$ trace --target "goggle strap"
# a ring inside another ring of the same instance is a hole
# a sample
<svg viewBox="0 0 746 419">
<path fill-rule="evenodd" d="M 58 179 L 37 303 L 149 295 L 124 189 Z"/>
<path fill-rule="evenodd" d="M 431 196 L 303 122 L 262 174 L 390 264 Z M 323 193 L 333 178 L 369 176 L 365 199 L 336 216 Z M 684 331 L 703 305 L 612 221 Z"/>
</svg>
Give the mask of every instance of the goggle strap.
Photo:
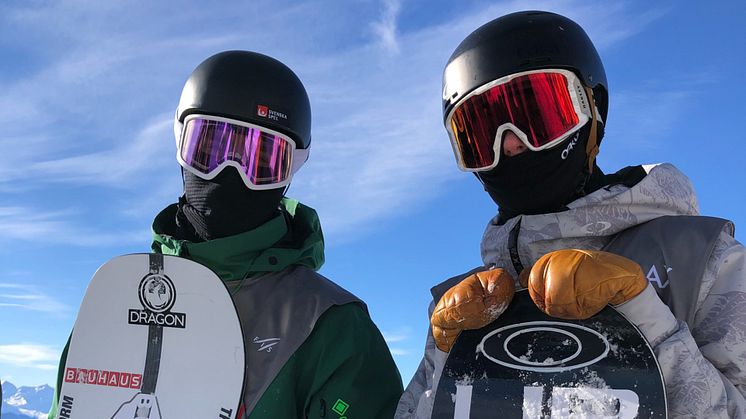
<svg viewBox="0 0 746 419">
<path fill-rule="evenodd" d="M 595 159 L 599 152 L 599 148 L 597 140 L 597 122 L 596 107 L 592 89 L 588 87 L 585 87 L 586 92 L 589 99 L 589 103 L 592 115 L 592 119 L 589 137 L 587 144 L 586 150 L 588 165 L 588 173 L 591 174 L 593 169 Z"/>
<path fill-rule="evenodd" d="M 300 168 L 308 160 L 310 153 L 310 147 L 304 149 L 298 148 L 293 150 L 293 154 L 291 172 L 291 176 L 295 174 Z"/>
</svg>

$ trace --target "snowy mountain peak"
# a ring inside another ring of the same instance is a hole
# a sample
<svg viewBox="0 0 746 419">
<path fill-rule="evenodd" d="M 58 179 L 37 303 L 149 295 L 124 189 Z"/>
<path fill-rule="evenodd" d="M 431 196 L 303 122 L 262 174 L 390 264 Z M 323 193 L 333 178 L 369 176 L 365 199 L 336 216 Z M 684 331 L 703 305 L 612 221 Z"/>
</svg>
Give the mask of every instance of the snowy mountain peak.
<svg viewBox="0 0 746 419">
<path fill-rule="evenodd" d="M 12 394 L 13 394 L 17 391 L 17 387 L 8 381 L 3 381 L 2 384 L 2 388 L 3 400 L 5 399 L 5 395 Z"/>
<path fill-rule="evenodd" d="M 46 384 L 38 386 L 25 386 L 17 387 L 8 381 L 2 382 L 2 415 L 0 419 L 11 418 L 25 419 L 27 418 L 42 419 L 46 417 L 50 407 L 54 393 L 53 388 Z"/>
</svg>

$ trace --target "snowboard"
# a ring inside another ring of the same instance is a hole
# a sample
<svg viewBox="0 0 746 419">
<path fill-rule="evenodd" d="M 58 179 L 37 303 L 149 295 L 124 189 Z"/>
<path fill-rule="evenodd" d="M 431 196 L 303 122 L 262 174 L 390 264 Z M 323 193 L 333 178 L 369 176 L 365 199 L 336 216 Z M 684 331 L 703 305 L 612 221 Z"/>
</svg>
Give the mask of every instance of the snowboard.
<svg viewBox="0 0 746 419">
<path fill-rule="evenodd" d="M 584 320 L 566 320 L 550 317 L 536 308 L 527 290 L 517 291 L 508 309 L 495 321 L 482 329 L 465 331 L 460 334 L 449 353 L 436 390 L 432 418 L 445 419 L 520 418 L 667 418 L 667 407 L 663 377 L 651 347 L 636 327 L 617 311 L 608 306 L 591 318 Z"/>
<path fill-rule="evenodd" d="M 167 419 L 192 417 L 197 418 L 235 419 L 243 390 L 245 358 L 243 335 L 235 307 L 226 287 L 216 274 L 203 265 L 183 258 L 158 254 L 132 254 L 114 258 L 100 267 L 90 281 L 77 316 L 70 341 L 58 403 L 57 418 Z"/>
</svg>

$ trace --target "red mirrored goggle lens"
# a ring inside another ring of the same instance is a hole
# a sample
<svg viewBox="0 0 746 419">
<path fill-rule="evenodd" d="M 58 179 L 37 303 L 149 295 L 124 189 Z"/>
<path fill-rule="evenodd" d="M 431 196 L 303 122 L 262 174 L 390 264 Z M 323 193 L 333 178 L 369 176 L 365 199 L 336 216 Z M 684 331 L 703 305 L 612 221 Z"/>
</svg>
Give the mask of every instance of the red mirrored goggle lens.
<svg viewBox="0 0 746 419">
<path fill-rule="evenodd" d="M 238 163 L 249 181 L 255 185 L 266 185 L 280 183 L 288 179 L 291 174 L 291 163 L 293 144 L 281 136 L 264 131 L 257 127 L 248 127 L 227 122 L 200 118 L 195 118 L 186 121 L 179 146 L 180 157 L 185 163 L 199 172 L 207 175 L 221 167 L 225 162 L 232 161 Z"/>
<path fill-rule="evenodd" d="M 495 162 L 495 137 L 499 128 L 506 123 L 512 124 L 526 135 L 531 146 L 535 149 L 541 149 L 578 126 L 579 116 L 573 104 L 566 76 L 559 73 L 532 73 L 519 76 L 466 99 L 452 112 L 450 121 L 452 140 L 465 168 L 474 169 L 489 167 Z"/>
</svg>

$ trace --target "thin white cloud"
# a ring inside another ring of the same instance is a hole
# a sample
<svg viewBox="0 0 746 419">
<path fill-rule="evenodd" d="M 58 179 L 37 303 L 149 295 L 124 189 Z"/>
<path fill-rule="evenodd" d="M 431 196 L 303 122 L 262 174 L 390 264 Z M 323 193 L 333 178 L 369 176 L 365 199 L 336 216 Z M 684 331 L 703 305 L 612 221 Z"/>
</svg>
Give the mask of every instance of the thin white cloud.
<svg viewBox="0 0 746 419">
<path fill-rule="evenodd" d="M 393 356 L 406 356 L 410 354 L 410 351 L 405 349 L 399 348 L 390 348 L 390 351 Z"/>
<path fill-rule="evenodd" d="M 409 339 L 409 333 L 407 332 L 389 332 L 383 331 L 382 334 L 384 338 L 384 339 L 387 343 L 391 343 L 400 342 Z"/>
<path fill-rule="evenodd" d="M 393 356 L 408 356 L 412 351 L 401 346 L 402 343 L 409 340 L 411 332 L 409 328 L 403 328 L 396 331 L 382 331 L 382 334 L 388 346 L 390 351 Z"/>
<path fill-rule="evenodd" d="M 653 80 L 642 81 L 636 87 L 611 93 L 608 121 L 605 138 L 601 145 L 601 151 L 599 155 L 599 165 L 603 168 L 616 168 L 639 163 L 639 156 L 648 153 L 656 155 L 670 143 L 664 141 L 681 121 L 681 115 L 687 114 L 687 108 L 692 106 L 695 97 L 711 83 L 711 78 L 689 78 L 689 82 L 681 80 L 673 85 L 669 81 L 658 83 Z M 628 153 L 630 149 L 638 150 L 633 154 Z"/>
<path fill-rule="evenodd" d="M 719 81 L 714 71 L 701 71 L 673 75 L 655 74 L 643 79 L 637 80 L 630 86 L 615 89 L 611 91 L 607 133 L 607 138 L 623 138 L 624 144 L 617 148 L 614 142 L 607 143 L 606 147 L 619 150 L 616 156 L 628 156 L 622 150 L 631 148 L 653 150 L 660 149 L 666 146 L 662 141 L 681 121 L 681 116 L 687 113 L 696 103 L 697 96 L 706 93 L 711 86 Z"/>
<path fill-rule="evenodd" d="M 44 212 L 22 207 L 0 207 L 0 239 L 20 240 L 39 243 L 52 244 L 63 244 L 81 246 L 93 246 L 126 245 L 141 242 L 149 236 L 149 231 L 144 228 L 142 232 L 123 231 L 107 232 L 101 232 L 90 228 L 82 227 L 70 221 L 73 211 Z"/>
<path fill-rule="evenodd" d="M 378 41 L 382 47 L 391 53 L 395 54 L 399 52 L 399 46 L 397 38 L 397 18 L 401 7 L 400 0 L 383 0 L 383 10 L 379 20 L 373 23 L 372 26 L 374 33 L 378 36 Z"/>
<path fill-rule="evenodd" d="M 28 343 L 22 343 L 20 344 L 12 344 L 0 345 L 0 363 L 6 364 L 17 367 L 24 367 L 35 368 L 43 370 L 53 370 L 57 368 L 55 363 L 59 360 L 60 352 L 58 348 L 52 346 Z"/>
<path fill-rule="evenodd" d="M 142 179 L 151 176 L 164 168 L 173 156 L 174 144 L 167 141 L 169 137 L 173 138 L 172 134 L 173 120 L 168 116 L 163 116 L 141 129 L 132 140 L 113 148 L 108 148 L 104 151 L 80 155 L 53 160 L 42 161 L 31 166 L 32 170 L 38 175 L 47 177 L 52 182 L 68 182 L 101 184 L 114 187 L 124 187 L 131 188 L 135 180 Z"/>
<path fill-rule="evenodd" d="M 0 309 L 7 308 L 28 310 L 53 314 L 64 314 L 71 312 L 71 307 L 65 304 L 45 293 L 41 292 L 33 286 L 11 283 L 0 283 Z"/>
<path fill-rule="evenodd" d="M 611 136 L 618 138 L 624 137 L 628 148 L 632 144 L 636 146 L 657 147 L 661 146 L 660 141 L 655 140 L 670 130 L 673 126 L 684 107 L 688 105 L 695 93 L 691 85 L 685 90 L 666 90 L 651 88 L 644 90 L 629 90 L 610 95 L 609 123 L 608 121 Z M 630 135 L 631 131 L 635 135 Z"/>
<path fill-rule="evenodd" d="M 602 50 L 612 47 L 642 32 L 652 24 L 667 14 L 669 10 L 663 6 L 653 5 L 651 9 L 645 10 L 635 9 L 627 2 L 618 2 L 610 3 L 586 3 L 586 7 L 576 11 L 578 14 L 577 19 L 588 33 L 597 49 Z M 562 11 L 573 18 L 573 11 L 566 9 Z"/>
</svg>

